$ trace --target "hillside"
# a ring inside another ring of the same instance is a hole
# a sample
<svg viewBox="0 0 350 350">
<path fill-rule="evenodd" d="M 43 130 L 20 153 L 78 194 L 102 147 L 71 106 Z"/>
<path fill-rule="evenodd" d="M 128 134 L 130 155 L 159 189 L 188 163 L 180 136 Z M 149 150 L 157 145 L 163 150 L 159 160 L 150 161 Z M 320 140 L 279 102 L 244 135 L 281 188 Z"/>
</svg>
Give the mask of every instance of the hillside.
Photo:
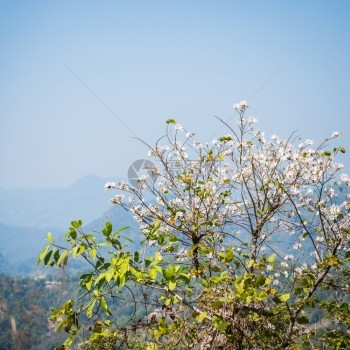
<svg viewBox="0 0 350 350">
<path fill-rule="evenodd" d="M 78 180 L 68 187 L 64 188 L 22 188 L 8 189 L 0 188 L 0 222 L 9 226 L 42 228 L 53 227 L 65 229 L 71 220 L 80 218 L 85 222 L 89 222 L 100 216 L 111 207 L 109 200 L 112 194 L 104 190 L 104 184 L 108 181 L 117 179 L 106 179 L 90 175 Z"/>
<path fill-rule="evenodd" d="M 110 204 L 109 199 L 115 194 L 104 190 L 105 179 L 92 176 L 85 176 L 66 188 L 50 189 L 0 189 L 0 272 L 11 276 L 32 274 L 38 270 L 36 263 L 38 255 L 46 243 L 47 232 L 51 232 L 56 239 L 62 242 L 63 235 L 68 229 L 72 220 L 82 219 L 85 231 L 95 231 L 101 229 L 107 220 L 111 221 L 116 229 L 125 226 L 136 227 L 131 215 L 121 208 Z M 131 236 L 135 235 L 135 231 L 130 230 L 126 233 Z"/>
</svg>

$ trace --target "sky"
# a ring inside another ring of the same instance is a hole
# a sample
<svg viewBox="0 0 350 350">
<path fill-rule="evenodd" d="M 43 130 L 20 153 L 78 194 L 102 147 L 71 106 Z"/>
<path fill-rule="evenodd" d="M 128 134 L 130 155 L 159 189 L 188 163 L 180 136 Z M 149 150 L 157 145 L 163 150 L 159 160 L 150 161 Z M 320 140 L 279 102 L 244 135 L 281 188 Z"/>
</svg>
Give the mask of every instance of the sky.
<svg viewBox="0 0 350 350">
<path fill-rule="evenodd" d="M 258 127 L 269 135 L 276 134 L 286 139 L 296 129 L 301 137 L 320 141 L 334 131 L 344 131 L 344 136 L 336 141 L 350 151 L 349 103 L 350 99 L 350 1 L 342 1 L 210 1 L 206 0 L 150 1 L 10 1 L 0 0 L 0 187 L 9 188 L 40 187 L 66 187 L 79 178 L 91 174 L 105 178 L 126 177 L 129 166 L 136 160 L 147 157 L 147 149 L 138 138 L 152 144 L 165 133 L 165 119 L 174 118 L 204 142 L 226 133 L 214 115 L 234 123 L 233 103 L 246 99 L 250 106 L 246 114 L 259 120 Z M 350 174 L 350 163 L 347 152 L 340 160 Z"/>
</svg>

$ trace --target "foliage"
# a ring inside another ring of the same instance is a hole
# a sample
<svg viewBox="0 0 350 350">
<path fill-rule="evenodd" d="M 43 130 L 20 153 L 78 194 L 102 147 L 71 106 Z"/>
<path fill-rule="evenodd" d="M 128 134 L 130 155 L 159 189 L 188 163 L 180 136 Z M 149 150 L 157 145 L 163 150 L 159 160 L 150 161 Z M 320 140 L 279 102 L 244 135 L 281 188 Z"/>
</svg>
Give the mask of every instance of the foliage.
<svg viewBox="0 0 350 350">
<path fill-rule="evenodd" d="M 47 350 L 52 349 L 64 340 L 64 336 L 51 331 L 48 322 L 49 310 L 52 305 L 60 305 L 67 296 L 69 288 L 67 285 L 52 281 L 45 283 L 44 279 L 35 279 L 28 277 L 11 277 L 0 274 L 0 350 L 18 350 L 22 349 L 35 350 Z"/>
<path fill-rule="evenodd" d="M 70 348 L 78 334 L 90 333 L 84 348 L 93 349 L 100 343 L 113 340 L 111 348 L 176 349 L 341 349 L 350 348 L 350 314 L 347 300 L 349 293 L 350 227 L 349 176 L 341 173 L 342 165 L 334 161 L 345 149 L 341 147 L 330 148 L 329 143 L 341 133 L 336 132 L 314 149 L 312 140 L 302 142 L 293 135 L 286 141 L 274 135 L 267 141 L 262 131 L 254 129 L 255 118 L 245 118 L 247 103 L 243 101 L 235 106 L 238 116 L 236 130 L 223 121 L 230 133 L 203 145 L 172 119 L 168 120 L 166 136 L 158 140 L 154 147 L 148 146 L 155 165 L 145 170 L 159 177 L 156 185 L 146 176 L 140 177 L 137 188 L 128 186 L 126 182 L 105 184 L 107 188 L 119 191 L 111 201 L 131 212 L 139 223 L 143 238 L 141 251 L 132 252 L 126 245 L 128 232 L 125 227 L 115 232 L 108 221 L 100 233 L 84 233 L 81 221 L 74 221 L 66 235 L 67 247 L 58 246 L 49 233 L 49 244 L 40 254 L 39 261 L 47 265 L 66 266 L 70 257 L 82 257 L 92 269 L 80 276 L 81 298 L 77 300 L 70 299 L 60 308 L 54 310 L 51 317 L 58 323 L 57 329 L 68 331 L 68 337 L 61 349 Z M 121 322 L 112 311 L 113 302 L 118 298 L 134 307 L 130 320 Z M 87 319 L 83 325 L 80 321 L 83 314 Z"/>
</svg>

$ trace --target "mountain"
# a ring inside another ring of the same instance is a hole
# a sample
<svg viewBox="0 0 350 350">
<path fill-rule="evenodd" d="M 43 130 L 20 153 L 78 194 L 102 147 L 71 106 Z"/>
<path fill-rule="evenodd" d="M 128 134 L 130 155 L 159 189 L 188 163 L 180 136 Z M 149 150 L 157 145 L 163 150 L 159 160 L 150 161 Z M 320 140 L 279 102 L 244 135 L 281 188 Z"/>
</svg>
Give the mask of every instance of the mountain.
<svg viewBox="0 0 350 350">
<path fill-rule="evenodd" d="M 67 223 L 64 229 L 60 228 L 21 227 L 15 226 L 11 226 L 0 223 L 0 272 L 9 275 L 26 275 L 31 274 L 41 269 L 36 264 L 37 258 L 40 252 L 47 243 L 46 238 L 48 232 L 51 232 L 57 243 L 65 246 L 63 236 L 68 231 L 71 220 L 67 220 Z M 131 213 L 127 212 L 119 206 L 113 206 L 100 217 L 89 223 L 83 221 L 83 231 L 86 233 L 100 231 L 104 226 L 107 220 L 112 222 L 114 230 L 127 226 L 130 226 L 129 230 L 123 232 L 123 235 L 133 240 L 136 244 L 128 244 L 136 246 L 141 237 L 139 234 L 138 225 L 132 217 Z"/>
<path fill-rule="evenodd" d="M 21 189 L 0 189 L 0 272 L 10 275 L 22 274 L 30 274 L 39 269 L 35 263 L 40 252 L 47 243 L 45 240 L 49 231 L 58 241 L 63 243 L 63 236 L 68 229 L 72 220 L 82 219 L 85 232 L 102 230 L 107 220 L 111 221 L 115 229 L 127 226 L 132 226 L 134 230 L 125 231 L 125 235 L 130 237 L 139 232 L 131 214 L 119 207 L 109 203 L 109 199 L 114 196 L 113 191 L 105 191 L 104 186 L 107 181 L 118 181 L 118 179 L 106 179 L 93 176 L 86 176 L 74 182 L 70 187 L 53 189 L 48 188 L 44 189 L 33 188 Z"/>
<path fill-rule="evenodd" d="M 48 231 L 52 231 L 53 235 L 59 235 L 65 232 L 58 229 L 48 229 L 29 227 L 18 227 L 10 226 L 0 223 L 0 272 L 10 275 L 22 274 L 29 274 L 37 269 L 36 262 L 38 255 L 46 243 L 45 240 Z"/>
<path fill-rule="evenodd" d="M 109 200 L 115 194 L 104 190 L 104 186 L 107 181 L 118 181 L 118 179 L 112 178 L 107 179 L 89 175 L 78 180 L 68 187 L 64 188 L 36 188 L 10 189 L 0 188 L 0 222 L 10 226 L 43 228 L 52 227 L 66 229 L 71 220 L 81 219 L 85 222 L 89 222 L 100 216 L 111 207 Z"/>
</svg>

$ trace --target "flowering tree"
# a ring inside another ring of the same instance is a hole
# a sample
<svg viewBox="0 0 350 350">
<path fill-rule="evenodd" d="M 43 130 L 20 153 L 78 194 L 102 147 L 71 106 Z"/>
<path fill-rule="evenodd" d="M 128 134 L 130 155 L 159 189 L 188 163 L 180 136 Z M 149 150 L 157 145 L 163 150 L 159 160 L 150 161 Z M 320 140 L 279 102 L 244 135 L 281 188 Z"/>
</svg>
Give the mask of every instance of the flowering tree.
<svg viewBox="0 0 350 350">
<path fill-rule="evenodd" d="M 238 115 L 237 126 L 233 128 L 223 121 L 229 133 L 209 143 L 202 144 L 172 119 L 167 120 L 167 134 L 148 149 L 154 165 L 146 169 L 150 174 L 158 176 L 156 184 L 147 176 L 140 177 L 137 187 L 130 187 L 126 182 L 105 184 L 107 189 L 118 190 L 111 201 L 131 212 L 139 223 L 143 239 L 141 251 L 132 253 L 123 243 L 122 230 L 113 232 L 112 226 L 108 221 L 102 232 L 103 241 L 94 234 L 85 234 L 81 228 L 81 222 L 74 222 L 66 235 L 69 247 L 64 248 L 56 245 L 51 236 L 47 237 L 50 243 L 41 253 L 39 259 L 47 265 L 66 265 L 69 256 L 82 256 L 93 269 L 80 277 L 80 285 L 87 297 L 79 302 L 70 299 L 62 308 L 53 311 L 52 320 L 59 322 L 58 328 L 65 328 L 70 334 L 65 346 L 69 346 L 77 333 L 85 328 L 78 321 L 84 312 L 92 323 L 90 339 L 86 346 L 96 349 L 98 342 L 114 339 L 117 348 L 165 349 L 346 349 L 350 347 L 349 269 L 350 207 L 349 192 L 350 178 L 340 170 L 344 166 L 334 161 L 338 154 L 346 152 L 343 147 L 330 148 L 329 144 L 342 133 L 335 132 L 316 148 L 309 139 L 302 142 L 293 134 L 287 141 L 274 136 L 267 140 L 262 132 L 254 128 L 255 118 L 245 118 L 247 103 L 243 101 L 234 106 Z M 134 308 L 134 314 L 129 321 L 121 325 L 111 319 L 111 309 L 114 298 L 125 299 L 127 293 Z M 100 319 L 98 313 L 101 308 L 106 317 Z M 105 245 L 110 248 L 108 253 L 100 251 Z"/>
</svg>

